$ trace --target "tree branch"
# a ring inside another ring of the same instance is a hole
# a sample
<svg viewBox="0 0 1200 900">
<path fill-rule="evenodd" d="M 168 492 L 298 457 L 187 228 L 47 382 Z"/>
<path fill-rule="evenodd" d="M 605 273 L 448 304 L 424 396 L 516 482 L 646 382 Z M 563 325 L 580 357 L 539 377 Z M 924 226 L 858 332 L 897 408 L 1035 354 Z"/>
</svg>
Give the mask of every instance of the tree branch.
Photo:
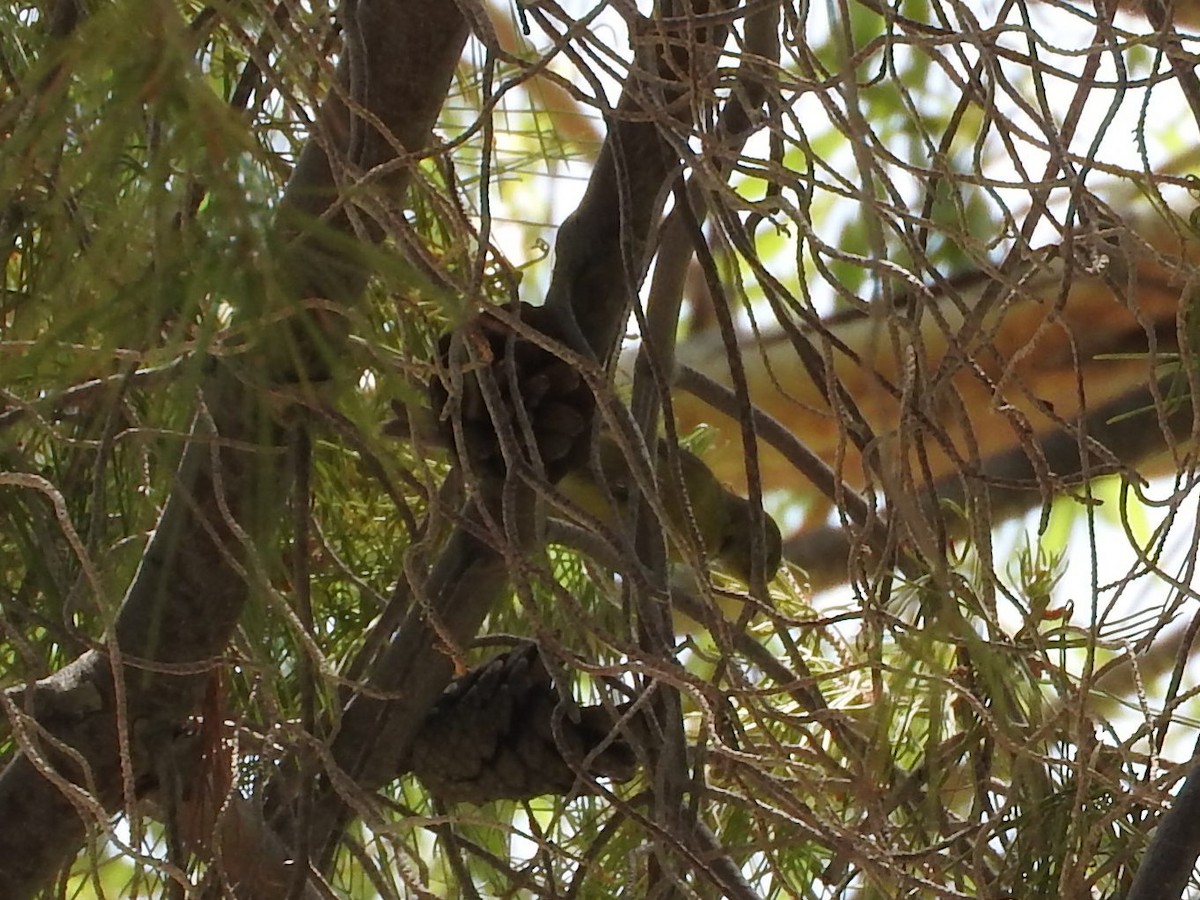
<svg viewBox="0 0 1200 900">
<path fill-rule="evenodd" d="M 1138 869 L 1126 900 L 1179 900 L 1187 886 L 1200 851 L 1200 763 L 1190 769 L 1181 789 L 1174 799 L 1169 810 L 1159 819 L 1154 835 Z M 1200 751 L 1200 742 L 1193 753 L 1193 759 Z"/>
<path fill-rule="evenodd" d="M 86 787 L 106 810 L 120 806 L 123 785 L 140 781 L 151 770 L 159 748 L 174 735 L 197 703 L 211 660 L 222 653 L 247 597 L 248 544 L 270 526 L 263 514 L 280 503 L 276 428 L 258 405 L 257 396 L 224 367 L 211 375 L 202 407 L 170 497 L 119 612 L 105 650 L 92 650 L 31 688 L 11 691 L 10 719 L 22 749 L 0 775 L 0 816 L 24 826 L 0 829 L 0 896 L 19 898 L 31 895 L 71 859 L 83 838 L 85 825 L 72 799 L 47 776 L 56 774 Z"/>
</svg>

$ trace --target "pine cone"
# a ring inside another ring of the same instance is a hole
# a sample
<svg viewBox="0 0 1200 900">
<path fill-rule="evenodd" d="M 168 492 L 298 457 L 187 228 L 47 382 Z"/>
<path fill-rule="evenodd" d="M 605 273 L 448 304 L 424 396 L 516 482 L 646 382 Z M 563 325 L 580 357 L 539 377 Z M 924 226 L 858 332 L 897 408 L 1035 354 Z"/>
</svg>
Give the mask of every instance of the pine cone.
<svg viewBox="0 0 1200 900">
<path fill-rule="evenodd" d="M 579 766 L 589 753 L 608 738 L 614 727 L 614 716 L 602 706 L 580 708 L 578 720 L 567 714 L 557 717 L 562 743 L 555 740 L 555 712 L 561 700 L 534 644 L 529 644 L 496 657 L 451 683 L 420 729 L 411 752 L 410 767 L 433 796 L 448 802 L 466 801 L 479 804 L 498 799 L 525 799 L 546 794 L 564 794 L 585 785 L 567 759 Z M 622 781 L 633 776 L 637 761 L 628 742 L 618 735 L 589 762 L 588 775 Z"/>
<path fill-rule="evenodd" d="M 516 440 L 516 451 L 527 460 L 533 460 L 522 412 L 544 469 L 551 482 L 587 461 L 595 399 L 578 371 L 554 354 L 518 335 L 489 309 L 473 318 L 458 331 L 472 344 L 478 364 L 473 366 L 465 352 L 451 360 L 452 333 L 442 337 L 437 348 L 441 375 L 430 382 L 430 404 L 447 446 L 455 447 L 454 418 L 460 419 L 464 445 L 456 448 L 480 477 L 503 477 L 507 469 L 499 438 L 505 424 Z M 525 324 L 552 339 L 564 340 L 554 312 L 522 302 L 502 307 L 518 315 Z M 504 423 L 494 422 L 484 400 L 480 378 L 490 379 L 501 402 Z M 452 401 L 452 369 L 462 371 L 461 396 Z"/>
</svg>

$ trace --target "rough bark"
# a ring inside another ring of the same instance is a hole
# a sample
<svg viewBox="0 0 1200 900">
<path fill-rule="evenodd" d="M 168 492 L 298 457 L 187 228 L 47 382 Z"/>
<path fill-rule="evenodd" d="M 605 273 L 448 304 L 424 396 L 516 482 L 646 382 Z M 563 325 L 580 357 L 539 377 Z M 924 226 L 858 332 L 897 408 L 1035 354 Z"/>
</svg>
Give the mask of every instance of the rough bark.
<svg viewBox="0 0 1200 900">
<path fill-rule="evenodd" d="M 631 747 L 616 731 L 619 713 L 599 705 L 573 709 L 567 707 L 532 643 L 500 655 L 453 682 L 440 699 L 415 738 L 407 766 L 435 797 L 444 801 L 480 804 L 498 799 L 529 799 L 541 795 L 588 791 L 590 778 L 603 777 L 621 781 L 633 776 L 637 762 Z"/>
</svg>

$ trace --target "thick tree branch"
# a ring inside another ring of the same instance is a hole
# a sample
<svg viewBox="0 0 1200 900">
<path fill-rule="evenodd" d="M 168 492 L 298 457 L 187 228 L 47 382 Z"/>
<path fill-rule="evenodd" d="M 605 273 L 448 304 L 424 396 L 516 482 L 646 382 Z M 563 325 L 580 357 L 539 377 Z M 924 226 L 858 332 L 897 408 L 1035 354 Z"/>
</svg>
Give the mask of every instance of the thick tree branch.
<svg viewBox="0 0 1200 900">
<path fill-rule="evenodd" d="M 1200 851 L 1200 764 L 1195 764 L 1190 769 L 1181 789 L 1174 799 L 1169 810 L 1159 819 L 1151 842 L 1139 867 L 1126 900 L 1178 900 L 1186 889 Z"/>
<path fill-rule="evenodd" d="M 587 792 L 597 777 L 621 781 L 633 776 L 637 761 L 624 733 L 637 722 L 618 723 L 626 706 L 599 705 L 575 707 L 564 685 L 556 685 L 542 659 L 536 644 L 528 643 L 498 655 L 451 682 L 415 735 L 410 756 L 394 775 L 412 771 L 438 801 L 481 804 L 497 799 L 528 799 L 549 794 Z M 257 899 L 291 897 L 298 867 L 256 804 L 243 798 L 233 784 L 229 758 L 217 764 L 212 783 L 205 777 L 188 779 L 190 785 L 160 784 L 152 798 L 160 809 L 159 819 L 175 823 L 182 844 L 219 872 L 221 880 L 238 887 L 239 894 Z M 213 764 L 205 762 L 203 732 L 178 741 L 178 758 L 172 762 L 177 772 L 214 772 Z M 301 897 L 330 896 L 329 889 L 311 869 Z"/>
<path fill-rule="evenodd" d="M 345 6 L 347 49 L 338 68 L 336 86 L 325 99 L 316 117 L 314 136 L 305 144 L 284 194 L 280 223 L 281 236 L 290 243 L 291 293 L 299 297 L 320 297 L 354 303 L 364 288 L 372 269 L 353 237 L 381 240 L 381 226 L 345 201 L 351 188 L 361 192 L 360 181 L 383 187 L 398 201 L 409 180 L 408 173 L 426 148 L 469 32 L 456 4 L 411 0 L 389 3 L 378 0 L 358 0 Z"/>
<path fill-rule="evenodd" d="M 22 738 L 21 751 L 0 776 L 0 814 L 24 827 L 0 829 L 0 896 L 18 898 L 31 895 L 71 858 L 83 838 L 85 825 L 70 796 L 39 770 L 50 767 L 65 778 L 87 786 L 105 810 L 119 806 L 124 785 L 140 782 L 152 769 L 160 745 L 172 739 L 198 700 L 211 660 L 220 655 L 241 612 L 247 594 L 248 540 L 259 536 L 267 522 L 261 515 L 279 504 L 277 433 L 250 390 L 224 367 L 211 376 L 202 409 L 169 500 L 118 615 L 107 651 L 90 651 L 31 689 L 13 691 L 10 713 L 15 734 Z M 71 762 L 54 748 L 54 744 L 73 750 Z"/>
<path fill-rule="evenodd" d="M 410 753 L 413 739 L 453 676 L 457 659 L 478 632 L 489 610 L 508 588 L 508 572 L 505 555 L 471 533 L 476 528 L 486 529 L 496 522 L 470 502 L 463 517 L 475 527 L 456 529 L 403 623 L 364 681 L 365 690 L 355 695 L 346 706 L 331 752 L 340 771 L 364 791 L 375 791 L 397 777 Z M 318 797 L 310 831 L 310 846 L 322 849 L 321 858 L 327 865 L 348 815 L 347 799 L 337 792 L 334 781 L 326 780 Z M 503 543 L 507 535 L 499 534 L 494 543 Z"/>
<path fill-rule="evenodd" d="M 687 138 L 670 134 L 669 126 L 684 119 L 683 132 L 691 130 L 692 103 L 703 103 L 699 85 L 684 80 L 704 65 L 694 68 L 687 51 L 719 46 L 726 33 L 688 33 L 680 19 L 667 24 L 663 10 L 676 6 L 666 1 L 635 35 L 635 60 L 615 109 L 608 116 L 608 133 L 579 206 L 562 224 L 556 244 L 556 262 L 545 305 L 570 311 L 579 329 L 579 337 L 601 362 L 606 361 L 618 343 L 649 262 L 651 233 L 657 224 L 681 159 L 674 146 Z M 707 9 L 707 1 L 694 5 Z"/>
</svg>

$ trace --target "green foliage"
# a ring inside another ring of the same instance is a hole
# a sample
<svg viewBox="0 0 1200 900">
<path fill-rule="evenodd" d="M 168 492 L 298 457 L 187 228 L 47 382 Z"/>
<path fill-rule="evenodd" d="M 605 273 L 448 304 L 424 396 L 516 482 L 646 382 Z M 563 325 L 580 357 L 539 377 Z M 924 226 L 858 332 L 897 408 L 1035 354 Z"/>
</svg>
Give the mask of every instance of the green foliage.
<svg viewBox="0 0 1200 900">
<path fill-rule="evenodd" d="M 513 592 L 487 618 L 488 644 L 447 650 L 462 664 L 478 663 L 518 638 L 538 638 L 578 703 L 623 702 L 651 683 L 681 696 L 690 809 L 718 847 L 708 857 L 656 822 L 653 758 L 628 783 L 592 785 L 580 795 L 446 808 L 410 776 L 355 802 L 370 814 L 347 831 L 329 872 L 337 896 L 644 897 L 672 865 L 699 896 L 717 896 L 716 859 L 723 855 L 763 897 L 1001 896 L 1118 896 L 1168 784 L 1161 771 L 1180 755 L 1162 736 L 1196 711 L 1145 697 L 1143 683 L 1108 697 L 1097 673 L 1159 636 L 1189 591 L 1132 611 L 1117 602 L 1124 587 L 1157 568 L 1169 530 L 1114 477 L 1054 503 L 1036 541 L 1003 541 L 978 496 L 937 512 L 971 539 L 935 534 L 881 465 L 865 478 L 891 528 L 883 556 L 856 522 L 848 586 L 815 598 L 803 570 L 788 566 L 743 621 L 680 637 L 676 655 L 657 659 L 641 646 L 632 582 L 561 543 L 519 560 Z M 303 312 L 287 296 L 295 259 L 274 228 L 281 195 L 342 48 L 328 7 L 131 1 L 90 8 L 73 29 L 52 34 L 46 8 L 0 9 L 0 50 L 8 94 L 0 111 L 0 475 L 0 669 L 9 688 L 58 670 L 105 637 L 173 484 L 210 354 L 246 364 L 292 351 L 287 330 Z M 437 337 L 486 303 L 537 292 L 549 277 L 545 253 L 564 203 L 538 189 L 596 151 L 567 122 L 599 116 L 586 78 L 563 76 L 569 57 L 589 71 L 627 64 L 616 15 L 582 33 L 588 56 L 513 36 L 514 51 L 498 59 L 473 42 L 437 128 L 454 152 L 422 159 L 405 198 L 387 197 L 389 240 L 361 254 L 374 276 L 362 303 L 344 315 L 350 338 L 323 383 L 284 415 L 291 465 L 293 503 L 277 540 L 252 545 L 251 601 L 221 667 L 218 708 L 202 710 L 229 754 L 227 795 L 263 805 L 287 772 L 318 764 L 363 667 L 435 558 L 461 498 L 443 486 L 452 462 L 445 450 L 382 437 L 392 400 L 421 404 Z M 958 5 L 910 0 L 887 9 L 853 5 L 827 20 L 816 12 L 773 75 L 768 141 L 748 144 L 727 187 L 710 186 L 710 231 L 723 287 L 767 331 L 779 319 L 851 310 L 968 272 L 991 271 L 1016 238 L 1042 173 L 1012 181 L 1012 136 L 1037 146 L 1029 103 L 1010 110 L 997 96 L 1037 94 L 1044 73 L 1007 71 L 1018 52 L 990 56 L 993 95 L 967 96 L 959 84 L 984 50 L 980 30 L 958 40 Z M 181 855 L 149 813 L 99 828 L 60 893 L 77 897 L 170 896 L 172 877 L 198 885 L 212 868 Z M 1142 555 L 1117 589 L 1071 564 L 1097 547 L 1097 520 Z M 924 430 L 938 425 L 949 377 L 926 392 L 890 381 L 881 392 L 909 401 Z M 799 479 L 774 495 L 783 513 L 828 516 L 828 501 Z M 671 584 L 708 602 L 746 588 L 695 571 Z M 550 107 L 527 66 L 545 63 L 569 110 Z M 1122 50 L 1135 79 L 1155 64 L 1140 39 Z M 760 216 L 748 247 L 733 239 L 742 214 Z M 970 490 L 982 493 L 970 449 L 959 448 Z M 683 439 L 700 453 L 720 443 L 704 430 Z M 1170 402 L 1189 403 L 1186 376 Z M 686 340 L 704 310 L 692 302 Z M 1016 11 L 996 31 L 1021 30 Z M 1069 201 L 1038 199 L 1060 215 Z M 895 438 L 882 426 L 872 450 Z M 990 389 L 1003 380 L 980 363 Z M 136 852 L 117 840 L 137 832 Z"/>
</svg>

